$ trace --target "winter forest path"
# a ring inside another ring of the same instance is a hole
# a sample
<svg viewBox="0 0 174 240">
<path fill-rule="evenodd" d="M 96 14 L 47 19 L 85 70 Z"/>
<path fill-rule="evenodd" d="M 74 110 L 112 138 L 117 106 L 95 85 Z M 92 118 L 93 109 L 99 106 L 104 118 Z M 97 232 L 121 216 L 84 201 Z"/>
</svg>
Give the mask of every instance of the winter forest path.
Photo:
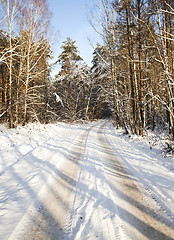
<svg viewBox="0 0 174 240">
<path fill-rule="evenodd" d="M 116 154 L 112 146 L 108 143 L 107 136 L 105 129 L 107 122 L 100 122 L 87 129 L 82 131 L 80 135 L 71 148 L 68 154 L 60 168 L 54 170 L 54 180 L 51 180 L 44 188 L 40 195 L 40 201 L 31 208 L 18 227 L 23 230 L 18 230 L 18 236 L 12 235 L 13 239 L 34 240 L 34 239 L 51 240 L 81 240 L 92 239 L 106 240 L 123 239 L 143 240 L 147 239 L 160 240 L 174 239 L 174 229 L 168 216 L 147 190 L 130 171 L 130 170 Z"/>
</svg>

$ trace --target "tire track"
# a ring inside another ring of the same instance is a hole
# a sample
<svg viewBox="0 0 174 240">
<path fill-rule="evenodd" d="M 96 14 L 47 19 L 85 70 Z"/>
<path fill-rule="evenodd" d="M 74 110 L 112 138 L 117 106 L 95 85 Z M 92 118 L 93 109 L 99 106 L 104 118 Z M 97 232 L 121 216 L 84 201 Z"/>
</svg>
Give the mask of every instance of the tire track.
<svg viewBox="0 0 174 240">
<path fill-rule="evenodd" d="M 9 240 L 48 240 L 52 240 L 63 239 L 65 227 L 66 218 L 69 210 L 69 206 L 72 193 L 74 190 L 74 186 L 76 182 L 76 178 L 79 170 L 78 166 L 79 164 L 79 156 L 81 156 L 81 149 L 83 149 L 83 145 L 81 141 L 81 135 L 75 137 L 70 145 L 66 147 L 66 154 L 62 155 L 63 162 L 59 167 L 52 165 L 52 173 L 48 179 L 47 183 L 42 187 L 38 194 L 35 202 L 30 206 L 10 237 Z"/>
<path fill-rule="evenodd" d="M 120 226 L 118 223 L 118 219 L 116 219 L 117 214 L 113 214 L 113 212 L 116 212 L 115 205 L 112 198 L 108 185 L 105 178 L 103 166 L 101 160 L 100 152 L 102 151 L 102 148 L 98 141 L 96 142 L 98 134 L 98 129 L 102 123 L 98 123 L 89 129 L 88 133 L 85 137 L 84 146 L 84 150 L 81 161 L 80 167 L 80 171 L 78 179 L 76 186 L 76 190 L 72 205 L 72 211 L 71 211 L 67 233 L 64 238 L 66 240 L 75 240 L 84 239 L 82 240 L 91 239 L 89 240 L 96 239 L 104 240 L 115 239 L 122 239 L 123 233 L 121 233 Z"/>
</svg>

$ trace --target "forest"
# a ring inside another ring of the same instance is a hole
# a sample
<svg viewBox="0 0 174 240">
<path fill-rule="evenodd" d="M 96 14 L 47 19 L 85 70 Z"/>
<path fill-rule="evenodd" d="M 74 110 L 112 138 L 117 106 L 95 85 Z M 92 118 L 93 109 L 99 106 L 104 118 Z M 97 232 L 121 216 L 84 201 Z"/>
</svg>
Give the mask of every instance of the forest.
<svg viewBox="0 0 174 240">
<path fill-rule="evenodd" d="M 174 4 L 173 0 L 97 0 L 96 4 L 90 14 L 90 24 L 101 38 L 102 43 L 97 43 L 93 51 L 92 67 L 88 66 L 81 57 L 75 41 L 69 37 L 62 43 L 61 51 L 55 63 L 60 65 L 60 70 L 53 79 L 50 74 L 52 66 L 50 62 L 52 55 L 51 43 L 49 41 L 49 26 L 50 14 L 46 0 L 0 0 L 1 15 L 0 24 L 0 122 L 8 124 L 10 128 L 36 121 L 47 123 L 61 121 L 74 122 L 78 120 L 93 120 L 103 118 L 113 118 L 116 127 L 124 127 L 125 133 L 129 132 L 143 136 L 146 129 L 154 130 L 156 128 L 167 129 L 171 139 L 174 139 Z"/>
</svg>

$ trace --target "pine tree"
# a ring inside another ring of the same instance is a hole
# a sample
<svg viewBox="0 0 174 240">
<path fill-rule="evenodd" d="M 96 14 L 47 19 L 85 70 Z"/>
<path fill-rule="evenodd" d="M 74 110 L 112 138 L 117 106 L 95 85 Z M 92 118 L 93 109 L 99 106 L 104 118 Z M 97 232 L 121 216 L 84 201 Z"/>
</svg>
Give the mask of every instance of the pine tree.
<svg viewBox="0 0 174 240">
<path fill-rule="evenodd" d="M 73 111 L 73 108 L 72 110 L 71 94 L 72 90 L 71 85 L 73 84 L 73 80 L 76 70 L 77 68 L 78 70 L 78 66 L 77 62 L 81 60 L 82 60 L 82 58 L 79 54 L 79 52 L 75 44 L 76 41 L 74 41 L 69 37 L 68 37 L 61 47 L 63 50 L 61 54 L 59 55 L 57 63 L 58 61 L 61 65 L 61 70 L 59 74 L 65 76 L 65 82 L 67 89 L 67 93 L 65 94 L 67 99 L 67 102 L 68 114 L 71 119 Z"/>
</svg>

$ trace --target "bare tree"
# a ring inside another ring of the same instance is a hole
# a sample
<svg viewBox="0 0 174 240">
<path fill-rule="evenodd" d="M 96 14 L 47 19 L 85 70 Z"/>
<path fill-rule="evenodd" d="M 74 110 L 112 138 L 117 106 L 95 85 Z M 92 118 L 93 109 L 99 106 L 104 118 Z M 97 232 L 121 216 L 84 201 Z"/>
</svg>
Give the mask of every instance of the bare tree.
<svg viewBox="0 0 174 240">
<path fill-rule="evenodd" d="M 20 10 L 20 1 L 16 0 L 11 1 L 9 0 L 3 0 L 1 3 L 3 11 L 2 19 L 1 20 L 1 24 L 3 21 L 5 28 L 5 29 L 8 35 L 8 46 L 4 51 L 4 52 L 1 57 L 1 60 L 6 63 L 9 72 L 8 87 L 8 107 L 9 119 L 10 127 L 12 128 L 14 125 L 13 121 L 12 104 L 13 106 L 12 98 L 13 78 L 13 64 L 12 66 L 13 61 L 13 57 L 15 54 L 16 45 L 17 45 L 16 41 L 13 41 L 13 31 L 14 33 L 16 26 L 17 28 L 17 15 L 19 14 Z"/>
<path fill-rule="evenodd" d="M 35 70 L 39 62 L 44 55 L 50 47 L 49 43 L 48 45 L 43 44 L 44 40 L 44 36 L 46 36 L 48 26 L 49 22 L 49 15 L 46 3 L 44 0 L 24 0 L 25 5 L 22 11 L 23 18 L 21 20 L 21 40 L 25 42 L 25 47 L 24 47 L 21 59 L 21 68 L 25 69 L 20 71 L 25 71 L 25 75 L 23 79 L 22 78 L 23 84 L 23 124 L 27 123 L 27 115 L 28 109 L 33 107 L 33 112 L 34 110 L 35 99 L 38 97 L 33 93 L 33 89 L 37 88 L 34 83 L 35 79 L 44 71 L 42 68 L 41 72 L 36 72 Z M 25 65 L 22 64 L 23 58 L 24 56 L 26 60 Z"/>
</svg>

